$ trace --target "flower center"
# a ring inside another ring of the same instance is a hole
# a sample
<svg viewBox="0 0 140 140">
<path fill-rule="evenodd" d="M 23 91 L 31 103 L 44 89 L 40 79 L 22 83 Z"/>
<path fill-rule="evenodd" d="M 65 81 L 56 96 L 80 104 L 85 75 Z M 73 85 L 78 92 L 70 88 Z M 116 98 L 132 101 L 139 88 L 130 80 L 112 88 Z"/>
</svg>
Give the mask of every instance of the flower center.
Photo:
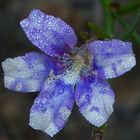
<svg viewBox="0 0 140 140">
<path fill-rule="evenodd" d="M 66 85 L 67 84 L 75 85 L 76 84 L 80 77 L 80 74 L 83 68 L 84 70 L 85 66 L 87 68 L 89 64 L 89 55 L 86 49 L 85 48 L 81 49 L 80 47 L 80 49 L 78 48 L 76 53 L 70 54 L 72 55 L 65 54 L 61 57 L 57 59 L 59 62 L 63 64 L 65 68 L 62 74 L 58 75 L 50 74 L 49 79 L 51 79 L 47 81 L 50 81 L 52 79 L 60 79 L 64 81 Z"/>
<path fill-rule="evenodd" d="M 76 52 L 70 57 L 75 61 L 79 61 L 78 62 L 83 64 L 84 66 L 88 66 L 89 65 L 90 57 L 90 56 L 86 47 L 87 46 L 83 46 L 79 48 L 76 48 Z"/>
<path fill-rule="evenodd" d="M 78 80 L 80 77 L 80 73 L 84 65 L 82 65 L 84 64 L 80 62 L 82 61 L 74 61 L 71 66 L 67 69 L 66 70 L 61 76 L 60 74 L 60 78 L 67 84 L 75 85 Z"/>
<path fill-rule="evenodd" d="M 73 54 L 69 57 L 70 61 L 67 60 L 66 63 L 69 63 L 67 64 L 66 64 L 68 67 L 67 68 L 63 75 L 59 76 L 62 78 L 60 79 L 63 79 L 66 84 L 68 84 L 75 85 L 78 80 L 79 80 L 80 76 L 80 74 L 82 70 L 84 67 L 88 67 L 89 63 L 89 55 L 87 50 L 84 46 L 84 48 L 80 49 L 82 48 L 77 48 L 77 49 L 76 53 Z M 67 65 L 70 63 L 68 62 L 71 62 L 70 65 Z"/>
</svg>

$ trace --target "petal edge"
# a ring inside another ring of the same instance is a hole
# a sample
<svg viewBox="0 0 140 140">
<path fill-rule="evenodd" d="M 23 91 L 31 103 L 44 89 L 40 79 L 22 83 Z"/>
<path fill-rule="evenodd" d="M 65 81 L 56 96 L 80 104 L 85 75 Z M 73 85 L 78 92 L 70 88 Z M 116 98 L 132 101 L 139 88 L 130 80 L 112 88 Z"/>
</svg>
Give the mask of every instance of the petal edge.
<svg viewBox="0 0 140 140">
<path fill-rule="evenodd" d="M 106 122 L 113 111 L 114 97 L 114 93 L 111 89 L 109 85 L 106 81 L 102 79 L 98 79 L 97 77 L 93 76 L 89 76 L 87 77 L 83 77 L 79 82 L 76 87 L 75 100 L 77 105 L 78 105 L 80 113 L 85 117 L 87 121 L 88 121 L 93 125 L 98 126 L 98 127 L 102 125 Z"/>
<path fill-rule="evenodd" d="M 65 53 L 68 53 L 73 50 L 73 49 L 77 42 L 77 38 L 72 28 L 62 20 L 60 18 L 56 18 L 52 16 L 48 15 L 46 15 L 42 12 L 39 10 L 34 9 L 30 14 L 28 18 L 21 21 L 20 24 L 22 28 L 31 42 L 37 47 L 41 50 L 47 54 L 51 56 L 55 56 L 56 57 L 61 56 Z"/>
<path fill-rule="evenodd" d="M 74 101 L 73 92 L 73 87 L 70 85 L 66 85 L 63 81 L 59 80 L 53 80 L 48 83 L 45 84 L 43 89 L 39 95 L 35 100 L 30 112 L 30 122 L 29 124 L 32 128 L 43 131 L 48 134 L 52 137 L 61 130 L 64 126 L 64 125 L 71 113 Z"/>
<path fill-rule="evenodd" d="M 4 83 L 5 87 L 11 90 L 23 92 L 33 92 L 38 91 L 40 90 L 42 85 L 50 72 L 49 61 L 51 61 L 48 57 L 42 54 L 31 52 L 32 53 L 28 53 L 23 56 L 13 58 L 9 58 L 2 62 L 2 66 L 4 73 Z"/>
</svg>

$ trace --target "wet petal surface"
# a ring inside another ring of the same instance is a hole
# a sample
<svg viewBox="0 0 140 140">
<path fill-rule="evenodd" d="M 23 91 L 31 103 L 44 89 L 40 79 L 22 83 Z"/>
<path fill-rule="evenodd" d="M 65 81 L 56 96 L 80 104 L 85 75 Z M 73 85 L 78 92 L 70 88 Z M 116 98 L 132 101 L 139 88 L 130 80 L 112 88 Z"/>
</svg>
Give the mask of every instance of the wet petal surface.
<svg viewBox="0 0 140 140">
<path fill-rule="evenodd" d="M 31 92 L 40 91 L 40 89 L 42 85 L 45 81 L 50 71 L 49 63 L 51 63 L 51 59 L 46 56 L 45 55 L 33 52 L 29 53 L 28 53 L 24 56 L 16 57 L 12 59 L 13 58 L 9 58 L 5 60 L 2 64 L 2 65 L 4 72 L 4 84 L 6 88 L 16 91 L 25 92 Z"/>
<path fill-rule="evenodd" d="M 97 79 L 99 78 L 94 75 L 91 75 L 87 76 L 83 76 L 79 82 L 76 87 L 75 96 L 75 100 L 79 108 L 79 110 L 81 113 L 86 119 L 88 121 L 92 124 L 99 127 L 105 123 L 113 111 L 114 95 L 114 94 L 109 85 L 106 81 L 102 79 Z"/>
<path fill-rule="evenodd" d="M 107 79 L 110 78 L 114 78 L 119 76 L 127 72 L 133 68 L 135 66 L 136 62 L 134 54 L 133 55 L 132 44 L 129 42 L 124 42 L 120 40 L 114 39 L 113 40 L 103 41 L 95 41 L 87 45 L 88 49 L 91 54 L 93 58 L 93 67 L 99 71 L 100 71 L 104 74 Z"/>
<path fill-rule="evenodd" d="M 72 28 L 62 20 L 49 15 L 46 15 L 40 11 L 35 9 L 36 10 L 32 10 L 32 11 L 27 19 L 22 20 L 20 23 L 21 26 L 25 32 L 30 41 L 36 46 L 47 54 L 51 56 L 61 56 L 65 53 L 68 53 L 73 50 L 73 49 L 77 42 L 77 38 Z"/>
<path fill-rule="evenodd" d="M 35 129 L 43 131 L 48 134 L 52 137 L 64 127 L 64 125 L 68 119 L 68 118 L 71 113 L 74 101 L 73 92 L 73 86 L 71 85 L 66 84 L 62 81 L 58 79 L 59 80 L 56 80 L 52 79 L 54 80 L 47 80 L 41 92 L 37 98 L 35 100 L 33 105 L 31 109 L 30 116 L 30 126 L 34 128 Z"/>
</svg>

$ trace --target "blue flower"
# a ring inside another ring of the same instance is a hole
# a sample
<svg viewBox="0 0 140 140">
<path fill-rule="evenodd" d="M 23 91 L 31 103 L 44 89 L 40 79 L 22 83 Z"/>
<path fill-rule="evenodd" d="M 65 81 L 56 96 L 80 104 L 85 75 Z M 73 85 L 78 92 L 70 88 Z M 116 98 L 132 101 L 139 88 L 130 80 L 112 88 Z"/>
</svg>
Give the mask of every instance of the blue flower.
<svg viewBox="0 0 140 140">
<path fill-rule="evenodd" d="M 4 83 L 6 88 L 23 93 L 40 91 L 31 108 L 29 125 L 34 129 L 41 130 L 52 136 L 61 130 L 64 126 L 70 115 L 75 101 L 78 106 L 81 113 L 89 123 L 98 127 L 102 125 L 106 122 L 113 111 L 114 93 L 111 88 L 106 79 L 117 77 L 132 69 L 136 62 L 133 52 L 131 43 L 122 41 L 117 39 L 107 40 L 102 41 L 100 40 L 88 41 L 84 46 L 86 47 L 80 48 L 76 47 L 77 38 L 72 28 L 63 21 L 61 19 L 45 14 L 38 10 L 33 10 L 27 19 L 22 20 L 20 23 L 28 38 L 35 46 L 44 52 L 44 53 L 31 52 L 19 57 L 11 58 L 6 59 L 2 64 L 4 72 Z"/>
</svg>

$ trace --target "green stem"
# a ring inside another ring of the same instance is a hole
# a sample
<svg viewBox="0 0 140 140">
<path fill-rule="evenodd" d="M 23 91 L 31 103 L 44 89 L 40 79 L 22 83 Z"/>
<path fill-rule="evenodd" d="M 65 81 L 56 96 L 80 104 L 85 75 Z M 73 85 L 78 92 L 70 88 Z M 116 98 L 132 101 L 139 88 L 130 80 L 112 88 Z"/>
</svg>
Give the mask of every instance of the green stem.
<svg viewBox="0 0 140 140">
<path fill-rule="evenodd" d="M 125 40 L 126 39 L 131 35 L 135 28 L 140 18 L 140 9 L 138 9 L 138 11 L 135 17 L 134 18 L 132 25 L 129 27 L 128 31 L 125 32 L 122 36 L 123 39 Z"/>
<path fill-rule="evenodd" d="M 114 18 L 112 13 L 110 9 L 110 6 L 111 0 L 100 0 L 103 10 L 104 16 L 104 25 L 105 33 L 109 35 L 107 36 L 113 37 L 114 22 Z"/>
<path fill-rule="evenodd" d="M 118 20 L 121 25 L 125 30 L 129 30 L 129 27 L 123 18 L 115 12 L 114 14 L 115 16 Z M 140 37 L 135 30 L 134 32 L 133 30 L 132 34 L 129 35 L 133 38 L 133 40 L 139 44 L 140 46 Z"/>
</svg>

